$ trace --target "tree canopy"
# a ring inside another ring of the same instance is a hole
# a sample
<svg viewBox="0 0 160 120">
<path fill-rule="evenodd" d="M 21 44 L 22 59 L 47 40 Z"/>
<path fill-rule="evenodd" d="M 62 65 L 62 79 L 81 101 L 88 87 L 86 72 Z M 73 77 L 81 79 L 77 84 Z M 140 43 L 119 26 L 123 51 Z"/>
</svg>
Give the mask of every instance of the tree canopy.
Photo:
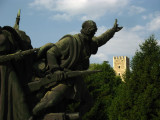
<svg viewBox="0 0 160 120">
<path fill-rule="evenodd" d="M 94 105 L 93 106 L 90 110 L 90 111 L 85 114 L 82 119 L 85 120 L 107 120 L 108 118 L 108 109 L 111 104 L 113 98 L 115 94 L 115 90 L 117 87 L 121 82 L 121 78 L 116 76 L 114 71 L 112 67 L 106 61 L 101 64 L 91 64 L 89 69 L 92 70 L 101 70 L 102 72 L 90 75 L 84 78 L 87 85 L 89 91 L 92 96 L 94 101 Z M 71 104 L 69 107 L 69 111 L 71 112 L 75 112 L 79 105 L 79 103 L 74 103 L 76 104 Z"/>
<path fill-rule="evenodd" d="M 157 41 L 152 34 L 145 42 L 140 45 L 140 49 L 136 51 L 134 57 L 133 57 L 130 65 L 131 69 L 130 71 L 126 71 L 124 78 L 125 82 L 121 82 L 120 77 L 116 76 L 114 71 L 112 67 L 106 62 L 99 64 L 91 64 L 90 67 L 91 70 L 102 70 L 102 72 L 97 74 L 91 75 L 85 78 L 85 81 L 88 87 L 89 91 L 93 97 L 94 101 L 94 105 L 88 113 L 83 116 L 83 120 L 160 120 L 160 47 Z M 74 108 L 73 106 L 70 108 Z"/>
<path fill-rule="evenodd" d="M 131 70 L 132 70 L 125 78 L 125 83 L 120 85 L 117 91 L 117 93 L 112 102 L 112 104 L 109 109 L 109 119 L 112 120 L 152 120 L 158 120 L 160 117 L 160 65 L 160 47 L 154 36 L 155 35 L 151 35 L 141 46 L 140 44 L 140 50 L 137 50 L 131 62 Z"/>
</svg>

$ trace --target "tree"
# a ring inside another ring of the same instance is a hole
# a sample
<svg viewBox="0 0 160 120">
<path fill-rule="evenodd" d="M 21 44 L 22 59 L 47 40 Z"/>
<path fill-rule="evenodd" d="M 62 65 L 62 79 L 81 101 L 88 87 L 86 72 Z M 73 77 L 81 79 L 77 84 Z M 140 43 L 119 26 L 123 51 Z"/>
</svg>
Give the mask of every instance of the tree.
<svg viewBox="0 0 160 120">
<path fill-rule="evenodd" d="M 114 120 L 152 120 L 158 120 L 160 117 L 160 65 L 160 47 L 154 36 L 155 35 L 151 35 L 141 46 L 140 44 L 140 50 L 136 51 L 135 55 L 132 60 L 131 65 L 131 69 L 133 70 L 129 73 L 129 77 L 126 77 L 125 81 L 127 82 L 123 84 L 117 89 L 116 96 L 113 101 L 112 104 L 109 109 L 109 119 Z"/>
<path fill-rule="evenodd" d="M 94 101 L 94 105 L 93 106 L 90 110 L 90 111 L 85 114 L 82 119 L 85 120 L 107 120 L 108 118 L 108 109 L 112 102 L 112 100 L 115 95 L 116 88 L 120 85 L 122 80 L 121 79 L 118 75 L 118 77 L 116 76 L 114 71 L 112 67 L 106 61 L 101 64 L 91 64 L 89 69 L 92 70 L 101 70 L 102 72 L 96 74 L 90 75 L 85 78 L 85 81 L 87 85 L 89 91 L 92 96 Z M 68 112 L 78 112 L 76 111 L 79 106 L 79 102 L 75 103 L 74 103 L 68 106 Z"/>
<path fill-rule="evenodd" d="M 88 87 L 88 89 L 94 100 L 94 104 L 90 111 L 84 115 L 83 120 L 107 120 L 108 118 L 108 109 L 111 104 L 113 98 L 115 93 L 115 91 L 117 87 L 121 82 L 121 78 L 116 76 L 114 71 L 112 67 L 107 63 L 109 62 L 104 62 L 101 64 L 91 64 L 90 69 L 91 70 L 101 70 L 102 72 L 92 75 L 89 76 L 85 78 L 85 81 Z"/>
</svg>

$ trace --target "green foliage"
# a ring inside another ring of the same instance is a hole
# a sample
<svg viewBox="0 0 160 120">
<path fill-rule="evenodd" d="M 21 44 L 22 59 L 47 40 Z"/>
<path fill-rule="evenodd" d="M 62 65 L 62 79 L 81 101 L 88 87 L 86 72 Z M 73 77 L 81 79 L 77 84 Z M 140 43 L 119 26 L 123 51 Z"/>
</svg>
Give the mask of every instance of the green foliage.
<svg viewBox="0 0 160 120">
<path fill-rule="evenodd" d="M 92 96 L 94 101 L 94 105 L 93 106 L 90 110 L 90 111 L 85 114 L 82 119 L 83 120 L 107 120 L 108 118 L 108 109 L 112 102 L 112 100 L 115 95 L 115 92 L 118 85 L 121 84 L 121 78 L 116 76 L 114 71 L 112 67 L 107 63 L 109 62 L 104 62 L 101 64 L 91 64 L 90 66 L 90 70 L 101 70 L 102 72 L 94 74 L 91 75 L 85 78 L 85 82 L 87 85 L 89 91 Z M 73 103 L 68 106 L 68 112 L 76 112 L 77 109 L 79 105 L 79 103 Z"/>
<path fill-rule="evenodd" d="M 108 118 L 108 109 L 111 104 L 112 100 L 114 96 L 116 87 L 121 83 L 121 81 L 120 77 L 116 77 L 113 68 L 106 62 L 102 63 L 104 64 L 92 64 L 90 67 L 91 70 L 101 70 L 102 72 L 92 75 L 88 76 L 85 80 L 86 83 L 88 87 L 88 89 L 90 93 L 93 97 L 94 101 L 94 105 L 89 112 L 84 115 L 83 120 L 107 120 Z"/>
<path fill-rule="evenodd" d="M 160 47 L 155 39 L 156 38 L 152 35 L 141 45 L 140 46 L 140 50 L 136 51 L 135 55 L 132 60 L 131 65 L 131 69 L 133 70 L 129 73 L 125 79 L 125 83 L 123 84 L 117 89 L 116 96 L 113 101 L 112 104 L 109 109 L 109 119 L 112 120 L 158 120 L 160 117 L 160 65 Z"/>
</svg>

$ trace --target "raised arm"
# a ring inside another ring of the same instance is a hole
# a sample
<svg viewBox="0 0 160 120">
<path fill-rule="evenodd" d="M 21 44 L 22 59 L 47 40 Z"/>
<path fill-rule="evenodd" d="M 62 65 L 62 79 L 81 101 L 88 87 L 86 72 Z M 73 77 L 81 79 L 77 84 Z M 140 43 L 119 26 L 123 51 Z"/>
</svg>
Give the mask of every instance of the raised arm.
<svg viewBox="0 0 160 120">
<path fill-rule="evenodd" d="M 115 33 L 116 32 L 120 31 L 123 27 L 118 27 L 117 20 L 118 19 L 116 19 L 113 27 L 105 32 L 99 36 L 92 39 L 96 39 L 93 41 L 96 41 L 98 45 L 98 47 L 102 46 L 103 45 L 113 37 Z"/>
</svg>

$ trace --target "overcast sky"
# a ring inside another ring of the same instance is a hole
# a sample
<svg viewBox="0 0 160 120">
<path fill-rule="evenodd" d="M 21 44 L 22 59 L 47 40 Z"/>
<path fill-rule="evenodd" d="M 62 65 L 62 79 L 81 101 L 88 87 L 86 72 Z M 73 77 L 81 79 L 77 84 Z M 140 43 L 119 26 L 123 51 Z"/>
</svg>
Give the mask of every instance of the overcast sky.
<svg viewBox="0 0 160 120">
<path fill-rule="evenodd" d="M 33 47 L 39 47 L 45 44 L 50 42 L 54 43 L 58 41 L 62 37 L 66 34 L 75 34 L 80 32 L 81 26 L 84 21 L 89 19 L 93 20 L 97 23 L 98 29 L 96 36 L 101 34 L 108 29 L 112 27 L 116 18 L 118 19 L 118 24 L 124 27 L 120 32 L 116 33 L 114 37 L 105 45 L 100 48 L 97 54 L 91 57 L 91 63 L 101 63 L 104 61 L 108 61 L 112 65 L 113 56 L 127 56 L 131 59 L 134 55 L 140 44 L 152 34 L 155 34 L 155 37 L 160 41 L 160 0 L 0 0 L 0 26 L 4 26 L 8 25 L 10 26 L 14 26 L 15 21 L 18 9 L 21 9 L 21 14 L 20 29 L 25 31 L 30 37 L 32 42 Z"/>
</svg>

